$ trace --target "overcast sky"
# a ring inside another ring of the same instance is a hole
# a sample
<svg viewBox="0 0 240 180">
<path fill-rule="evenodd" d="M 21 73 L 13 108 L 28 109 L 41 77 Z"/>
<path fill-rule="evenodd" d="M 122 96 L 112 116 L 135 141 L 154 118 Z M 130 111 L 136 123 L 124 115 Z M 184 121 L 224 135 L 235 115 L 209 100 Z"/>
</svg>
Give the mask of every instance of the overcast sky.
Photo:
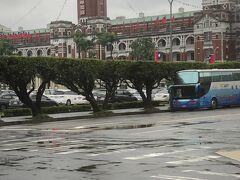
<svg viewBox="0 0 240 180">
<path fill-rule="evenodd" d="M 0 0 L 0 24 L 4 25 L 11 28 L 16 31 L 18 27 L 21 26 L 25 29 L 45 28 L 48 23 L 57 20 L 58 16 L 60 20 L 64 20 L 71 21 L 77 24 L 77 0 L 66 0 L 66 3 L 64 7 L 65 0 Z M 128 18 L 132 18 L 137 17 L 139 12 L 144 12 L 146 17 L 147 16 L 165 14 L 169 13 L 169 5 L 168 0 L 108 0 L 108 16 L 112 19 L 118 16 L 125 16 Z M 174 0 L 173 11 L 177 12 L 179 7 L 184 7 L 185 11 L 198 10 L 201 6 L 201 0 Z M 60 13 L 62 9 L 62 13 Z"/>
</svg>

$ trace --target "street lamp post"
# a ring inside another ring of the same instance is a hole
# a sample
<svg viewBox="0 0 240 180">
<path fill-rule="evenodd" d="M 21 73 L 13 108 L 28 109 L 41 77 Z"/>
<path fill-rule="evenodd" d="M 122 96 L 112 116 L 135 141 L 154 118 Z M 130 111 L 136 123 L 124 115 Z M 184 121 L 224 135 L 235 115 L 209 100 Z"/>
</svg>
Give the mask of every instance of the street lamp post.
<svg viewBox="0 0 240 180">
<path fill-rule="evenodd" d="M 170 54 L 169 58 L 171 62 L 172 60 L 173 49 L 172 44 L 172 33 L 173 35 L 172 28 L 172 10 L 173 0 L 168 0 L 168 1 L 170 5 Z"/>
</svg>

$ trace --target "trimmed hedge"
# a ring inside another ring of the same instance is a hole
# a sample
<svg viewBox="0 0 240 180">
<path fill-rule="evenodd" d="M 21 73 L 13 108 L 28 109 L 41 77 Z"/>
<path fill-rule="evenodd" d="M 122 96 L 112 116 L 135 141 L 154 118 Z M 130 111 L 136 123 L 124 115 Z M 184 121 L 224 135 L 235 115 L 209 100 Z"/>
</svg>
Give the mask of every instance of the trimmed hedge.
<svg viewBox="0 0 240 180">
<path fill-rule="evenodd" d="M 64 106 L 63 105 L 61 106 L 43 107 L 42 109 L 42 113 L 45 114 L 52 114 L 63 113 L 78 112 L 82 112 L 91 111 L 92 110 L 90 105 L 82 105 Z M 2 116 L 5 117 L 22 116 L 26 116 L 31 115 L 31 110 L 27 108 L 19 108 L 15 109 L 6 109 L 2 112 Z M 115 103 L 109 106 L 109 109 L 118 109 L 143 108 L 144 106 L 143 102 L 141 101 L 136 101 L 134 102 L 129 102 L 119 103 Z M 159 106 L 160 102 L 154 100 L 153 105 L 155 107 Z"/>
<path fill-rule="evenodd" d="M 42 109 L 42 113 L 45 114 L 65 113 L 76 112 L 80 112 L 89 111 L 91 110 L 91 106 L 89 105 L 74 105 L 72 106 L 61 106 L 43 107 Z M 21 116 L 25 116 L 32 115 L 31 112 L 32 111 L 28 108 L 17 108 L 15 109 L 6 109 L 2 112 L 2 116 L 6 117 Z"/>
<path fill-rule="evenodd" d="M 141 101 L 136 101 L 134 102 L 130 102 L 116 103 L 112 104 L 112 109 L 119 109 L 134 108 L 142 108 L 144 107 L 144 103 Z M 154 101 L 153 100 L 152 105 L 155 107 L 159 106 L 160 102 L 158 101 Z"/>
</svg>

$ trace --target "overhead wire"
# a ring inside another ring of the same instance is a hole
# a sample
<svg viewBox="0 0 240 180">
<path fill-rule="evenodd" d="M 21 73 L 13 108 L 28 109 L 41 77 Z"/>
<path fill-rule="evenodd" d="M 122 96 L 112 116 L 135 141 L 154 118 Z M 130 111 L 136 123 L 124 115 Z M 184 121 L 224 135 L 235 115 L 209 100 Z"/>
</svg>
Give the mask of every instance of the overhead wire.
<svg viewBox="0 0 240 180">
<path fill-rule="evenodd" d="M 65 0 L 61 9 L 56 19 L 58 21 L 64 9 L 67 2 L 67 0 Z"/>
<path fill-rule="evenodd" d="M 175 0 L 176 2 L 182 4 L 182 5 L 194 8 L 198 9 L 202 9 L 202 7 L 198 5 L 193 5 L 195 4 L 185 2 L 180 0 Z"/>
<path fill-rule="evenodd" d="M 135 13 L 133 14 L 138 14 L 131 4 L 130 4 L 128 0 L 126 2 L 126 3 L 130 9 Z"/>
<path fill-rule="evenodd" d="M 37 9 L 35 8 L 39 8 L 38 7 L 41 3 L 43 0 L 39 0 L 29 11 L 28 10 L 26 14 L 25 14 L 17 20 L 16 19 L 15 23 L 12 24 L 12 26 L 17 25 L 26 17 L 30 15 L 28 14 L 31 14 L 33 10 Z"/>
</svg>

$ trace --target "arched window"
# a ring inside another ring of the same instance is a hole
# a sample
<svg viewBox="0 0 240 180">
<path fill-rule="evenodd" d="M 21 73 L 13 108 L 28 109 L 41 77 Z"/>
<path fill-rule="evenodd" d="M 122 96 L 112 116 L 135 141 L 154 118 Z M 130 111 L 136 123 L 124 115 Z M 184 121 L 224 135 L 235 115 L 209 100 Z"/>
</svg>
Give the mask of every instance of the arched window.
<svg viewBox="0 0 240 180">
<path fill-rule="evenodd" d="M 175 46 L 180 46 L 180 40 L 178 38 L 174 38 L 176 39 L 173 39 L 172 45 Z"/>
<path fill-rule="evenodd" d="M 188 45 L 190 45 L 194 44 L 194 37 L 188 37 L 186 41 L 187 46 Z"/>
<path fill-rule="evenodd" d="M 51 54 L 51 49 L 48 49 L 47 52 L 47 56 L 50 56 Z"/>
<path fill-rule="evenodd" d="M 42 56 L 43 54 L 42 50 L 38 50 L 37 52 L 37 56 Z"/>
<path fill-rule="evenodd" d="M 126 50 L 126 45 L 124 43 L 120 43 L 119 46 L 119 50 L 122 51 Z"/>
<path fill-rule="evenodd" d="M 166 41 L 164 39 L 160 39 L 158 42 L 158 47 L 165 47 L 166 45 Z"/>
<path fill-rule="evenodd" d="M 17 55 L 18 53 L 18 56 L 22 56 L 23 55 L 22 51 L 18 51 Z"/>
<path fill-rule="evenodd" d="M 27 50 L 27 55 L 28 57 L 32 57 L 32 51 L 30 49 L 28 52 Z"/>
</svg>

